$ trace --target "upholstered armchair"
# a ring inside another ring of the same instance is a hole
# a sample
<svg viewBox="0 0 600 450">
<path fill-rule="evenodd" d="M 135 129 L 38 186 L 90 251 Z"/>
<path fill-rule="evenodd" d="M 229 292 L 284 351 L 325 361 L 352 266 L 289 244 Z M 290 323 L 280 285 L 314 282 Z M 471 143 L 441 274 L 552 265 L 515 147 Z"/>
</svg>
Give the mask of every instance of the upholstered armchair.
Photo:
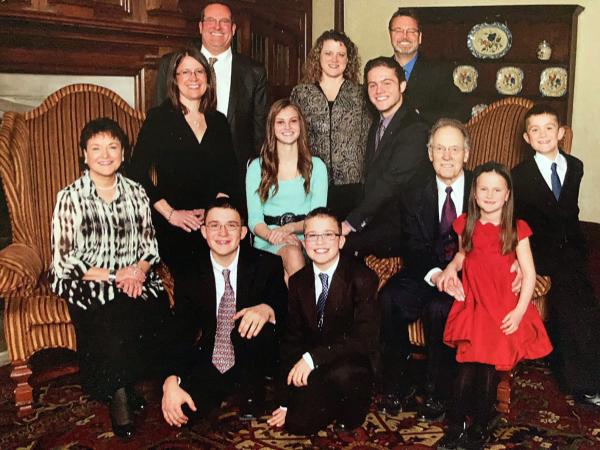
<svg viewBox="0 0 600 450">
<path fill-rule="evenodd" d="M 493 103 L 469 121 L 466 126 L 469 132 L 471 148 L 467 168 L 472 169 L 478 165 L 491 160 L 495 160 L 512 168 L 532 154 L 532 151 L 523 139 L 523 121 L 526 113 L 534 104 L 531 100 L 515 97 L 509 97 Z M 370 256 L 365 259 L 366 264 L 378 274 L 380 281 L 380 289 L 386 281 L 402 267 L 401 258 L 389 258 L 381 259 Z M 546 296 L 551 286 L 550 277 L 537 275 L 533 301 L 543 319 L 546 320 Z M 498 400 L 497 407 L 500 412 L 508 413 L 510 405 L 510 381 L 513 373 L 503 372 L 501 376 L 501 381 L 498 387 Z M 426 343 L 423 322 L 419 320 L 409 325 L 409 339 L 414 346 L 424 347 Z M 570 154 L 573 134 L 571 127 L 565 126 L 565 135 L 561 143 L 561 149 Z"/>
<path fill-rule="evenodd" d="M 65 301 L 50 293 L 45 274 L 51 262 L 51 245 L 50 240 L 51 218 L 58 191 L 75 180 L 80 174 L 81 151 L 78 144 L 80 131 L 89 120 L 104 116 L 112 118 L 120 124 L 131 139 L 135 139 L 145 115 L 129 107 L 124 100 L 110 90 L 94 85 L 80 84 L 68 86 L 52 94 L 37 108 L 24 114 L 9 112 L 4 115 L 0 132 L 0 170 L 11 220 L 13 243 L 0 252 L 0 296 L 5 299 L 4 326 L 12 368 L 11 377 L 16 383 L 15 396 L 19 416 L 24 416 L 32 412 L 33 391 L 29 381 L 32 372 L 28 361 L 39 350 L 50 348 L 63 348 L 76 350 L 75 334 Z"/>
</svg>

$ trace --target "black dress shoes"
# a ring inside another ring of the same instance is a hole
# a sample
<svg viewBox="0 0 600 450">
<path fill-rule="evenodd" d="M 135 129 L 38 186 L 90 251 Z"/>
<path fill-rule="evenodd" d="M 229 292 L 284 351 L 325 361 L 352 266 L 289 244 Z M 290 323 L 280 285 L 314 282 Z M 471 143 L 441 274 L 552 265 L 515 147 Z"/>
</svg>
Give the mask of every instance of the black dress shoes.
<svg viewBox="0 0 600 450">
<path fill-rule="evenodd" d="M 490 437 L 490 432 L 487 427 L 475 424 L 467 430 L 465 439 L 459 444 L 459 450 L 480 450 L 484 448 L 485 444 L 489 441 Z"/>
<path fill-rule="evenodd" d="M 388 414 L 395 415 L 402 411 L 411 410 L 416 406 L 416 398 L 415 400 L 416 388 L 413 386 L 409 386 L 403 393 L 385 393 L 383 394 L 379 404 L 379 408 Z"/>
<path fill-rule="evenodd" d="M 467 427 L 466 422 L 462 422 L 454 425 L 450 425 L 448 429 L 438 444 L 438 450 L 454 450 L 461 449 L 463 444 L 466 439 Z"/>
<path fill-rule="evenodd" d="M 117 390 L 111 399 L 109 408 L 111 421 L 113 432 L 117 437 L 123 440 L 129 440 L 134 436 L 135 428 L 128 400 L 126 389 L 123 387 Z"/>
<path fill-rule="evenodd" d="M 147 406 L 146 401 L 143 396 L 137 393 L 134 388 L 127 388 L 127 395 L 128 403 L 130 408 L 133 413 L 140 413 L 146 410 Z"/>
<path fill-rule="evenodd" d="M 438 399 L 434 397 L 430 396 L 420 405 L 417 410 L 420 417 L 426 420 L 441 420 L 445 413 L 446 408 L 444 403 Z"/>
</svg>

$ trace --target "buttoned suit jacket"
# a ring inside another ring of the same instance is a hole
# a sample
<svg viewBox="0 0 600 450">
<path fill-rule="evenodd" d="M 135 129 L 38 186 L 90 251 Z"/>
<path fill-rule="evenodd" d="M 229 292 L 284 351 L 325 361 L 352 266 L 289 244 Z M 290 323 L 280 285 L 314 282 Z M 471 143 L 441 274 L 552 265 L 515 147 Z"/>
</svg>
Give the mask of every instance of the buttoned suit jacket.
<svg viewBox="0 0 600 450">
<path fill-rule="evenodd" d="M 358 232 L 373 221 L 392 221 L 400 227 L 400 218 L 399 197 L 402 190 L 407 189 L 419 179 L 432 170 L 427 154 L 427 143 L 429 128 L 419 115 L 412 110 L 404 102 L 395 114 L 387 127 L 376 151 L 375 146 L 375 139 L 379 126 L 379 120 L 375 120 L 371 126 L 368 139 L 365 160 L 365 180 L 363 190 L 363 198 L 356 208 L 349 213 L 347 220 Z"/>
<path fill-rule="evenodd" d="M 238 161 L 241 175 L 245 175 L 246 167 L 248 161 L 258 156 L 261 147 L 265 136 L 265 123 L 267 111 L 267 82 L 266 71 L 264 67 L 247 56 L 232 52 L 231 82 L 227 115 L 227 119 L 231 129 L 234 147 Z M 160 105 L 166 97 L 166 87 L 168 66 L 173 53 L 169 53 L 163 56 L 160 60 L 156 83 L 155 106 Z"/>
<path fill-rule="evenodd" d="M 352 258 L 340 257 L 339 263 L 330 282 L 324 314 L 323 328 L 319 331 L 313 264 L 309 263 L 289 279 L 288 314 L 287 325 L 282 345 L 282 358 L 286 374 L 305 352 L 309 352 L 316 368 L 359 358 L 368 358 L 373 366 L 376 361 L 380 319 L 380 313 L 376 297 L 378 281 L 375 273 Z"/>
<path fill-rule="evenodd" d="M 470 111 L 460 91 L 453 83 L 452 69 L 447 65 L 439 61 L 429 60 L 418 54 L 417 59 L 410 75 L 404 95 L 407 103 L 411 108 L 417 110 L 428 124 L 432 125 L 441 117 L 454 118 L 465 123 L 470 117 Z"/>
<path fill-rule="evenodd" d="M 173 364 L 175 373 L 185 373 L 197 358 L 212 358 L 217 324 L 216 293 L 215 277 L 209 254 L 205 253 L 199 260 L 186 271 L 179 274 L 175 280 L 175 314 L 177 326 L 177 348 L 174 352 L 177 360 Z M 284 281 L 281 257 L 254 249 L 244 243 L 240 247 L 240 251 L 237 270 L 236 311 L 259 304 L 266 303 L 274 309 L 278 326 L 283 324 L 285 319 L 287 292 Z"/>
<path fill-rule="evenodd" d="M 536 267 L 538 273 L 550 275 L 573 264 L 579 266 L 584 263 L 586 255 L 586 245 L 579 221 L 579 209 L 578 202 L 580 186 L 583 175 L 583 163 L 578 159 L 572 156 L 561 152 L 567 162 L 567 170 L 558 202 L 554 196 L 552 191 L 545 181 L 533 157 L 526 160 L 513 169 L 512 174 L 513 178 L 516 216 L 526 221 L 533 231 L 530 241 Z M 569 255 L 574 255 L 568 262 L 564 259 Z"/>
<path fill-rule="evenodd" d="M 413 189 L 405 192 L 402 197 L 402 221 L 403 243 L 405 266 L 402 270 L 406 270 L 408 275 L 422 282 L 425 276 L 432 268 L 437 267 L 444 269 L 447 265 L 439 251 L 439 228 L 440 224 L 437 186 L 435 173 Z M 457 216 L 468 210 L 468 201 L 472 178 L 472 172 L 464 170 L 463 211 L 457 211 Z"/>
</svg>

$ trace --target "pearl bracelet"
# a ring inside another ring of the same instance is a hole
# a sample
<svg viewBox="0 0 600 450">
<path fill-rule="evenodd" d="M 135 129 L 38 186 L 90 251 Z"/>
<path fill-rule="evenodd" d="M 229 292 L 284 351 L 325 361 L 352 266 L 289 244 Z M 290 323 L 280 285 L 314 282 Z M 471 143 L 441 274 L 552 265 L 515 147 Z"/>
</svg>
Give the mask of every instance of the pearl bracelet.
<svg viewBox="0 0 600 450">
<path fill-rule="evenodd" d="M 167 221 L 168 222 L 170 223 L 170 221 L 175 210 L 172 208 L 168 216 Z"/>
</svg>

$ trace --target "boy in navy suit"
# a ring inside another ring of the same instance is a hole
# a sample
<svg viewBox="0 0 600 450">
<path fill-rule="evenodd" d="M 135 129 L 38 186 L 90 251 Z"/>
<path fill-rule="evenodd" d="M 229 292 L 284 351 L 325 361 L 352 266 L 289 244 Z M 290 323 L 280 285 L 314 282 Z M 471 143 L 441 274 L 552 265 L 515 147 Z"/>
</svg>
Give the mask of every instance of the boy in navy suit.
<svg viewBox="0 0 600 450">
<path fill-rule="evenodd" d="M 537 272 L 551 277 L 552 286 L 549 292 L 548 310 L 549 316 L 548 329 L 555 350 L 552 356 L 553 368 L 564 389 L 574 394 L 578 400 L 600 407 L 600 308 L 587 275 L 586 262 L 587 249 L 579 221 L 578 197 L 583 171 L 583 163 L 578 159 L 559 150 L 559 142 L 565 134 L 557 113 L 551 106 L 540 104 L 535 106 L 526 113 L 524 138 L 535 152 L 534 156 L 524 161 L 513 170 L 516 215 L 528 222 L 534 233 L 530 240 Z"/>
<path fill-rule="evenodd" d="M 378 279 L 372 271 L 353 259 L 340 256 L 340 250 L 345 242 L 338 219 L 327 208 L 317 208 L 307 215 L 304 221 L 304 247 L 311 262 L 289 279 L 288 320 L 281 351 L 284 371 L 287 375 L 288 397 L 284 407 L 277 408 L 268 422 L 272 426 L 285 427 L 287 431 L 296 434 L 313 434 L 335 420 L 340 429 L 354 429 L 363 423 L 370 404 L 374 361 L 377 354 L 380 314 L 376 299 Z"/>
</svg>

